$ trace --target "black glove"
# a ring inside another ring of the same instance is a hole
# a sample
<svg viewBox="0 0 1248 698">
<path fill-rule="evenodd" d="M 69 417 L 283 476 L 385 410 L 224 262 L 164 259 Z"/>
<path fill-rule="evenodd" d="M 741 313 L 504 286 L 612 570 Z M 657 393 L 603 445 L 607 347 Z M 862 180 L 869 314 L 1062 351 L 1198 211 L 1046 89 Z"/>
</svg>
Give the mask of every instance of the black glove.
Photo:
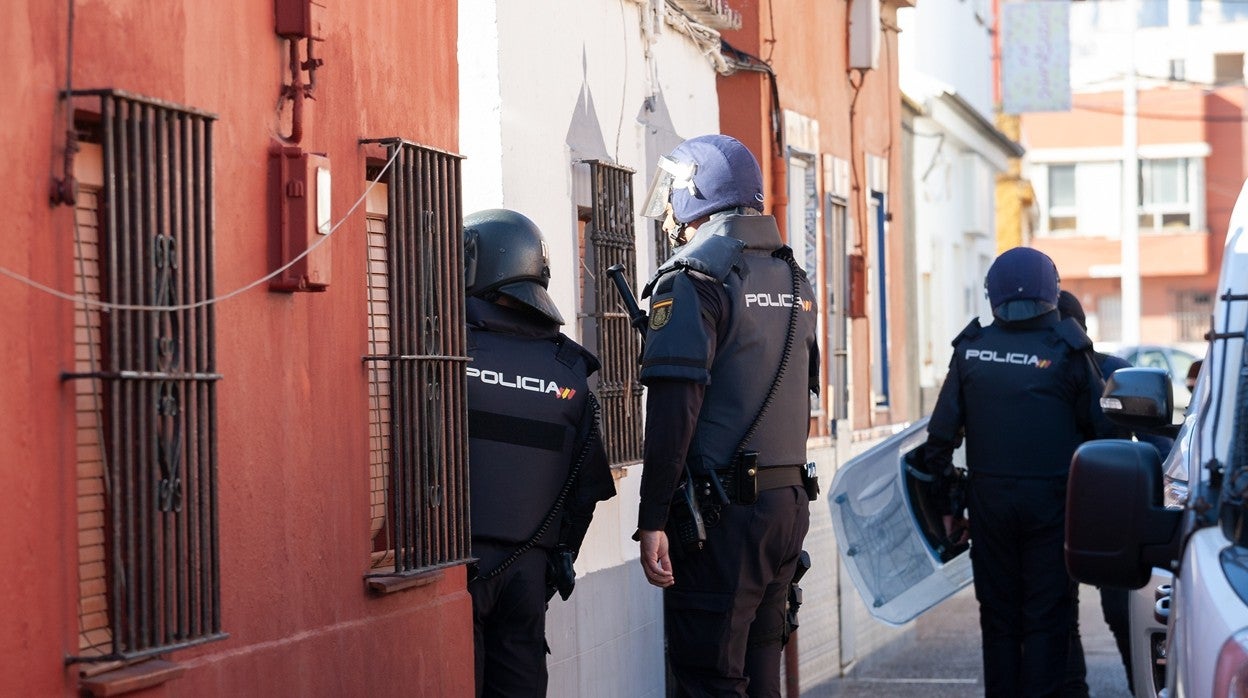
<svg viewBox="0 0 1248 698">
<path fill-rule="evenodd" d="M 943 479 L 948 503 L 948 512 L 956 518 L 961 518 L 966 506 L 968 481 L 965 471 L 951 467 Z"/>
<path fill-rule="evenodd" d="M 546 581 L 547 587 L 547 602 L 551 599 L 557 591 L 563 600 L 567 601 L 574 589 L 576 573 L 574 567 L 576 552 L 568 547 L 560 545 L 548 552 Z"/>
</svg>

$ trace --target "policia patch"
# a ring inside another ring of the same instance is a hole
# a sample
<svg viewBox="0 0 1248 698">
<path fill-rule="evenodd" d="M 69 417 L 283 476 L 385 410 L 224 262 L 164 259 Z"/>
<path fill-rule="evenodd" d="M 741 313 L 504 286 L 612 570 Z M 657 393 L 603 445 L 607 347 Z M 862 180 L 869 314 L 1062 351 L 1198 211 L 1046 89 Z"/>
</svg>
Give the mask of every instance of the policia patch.
<svg viewBox="0 0 1248 698">
<path fill-rule="evenodd" d="M 652 330 L 659 330 L 670 321 L 674 299 L 669 298 L 654 303 L 651 309 L 649 328 Z"/>
</svg>

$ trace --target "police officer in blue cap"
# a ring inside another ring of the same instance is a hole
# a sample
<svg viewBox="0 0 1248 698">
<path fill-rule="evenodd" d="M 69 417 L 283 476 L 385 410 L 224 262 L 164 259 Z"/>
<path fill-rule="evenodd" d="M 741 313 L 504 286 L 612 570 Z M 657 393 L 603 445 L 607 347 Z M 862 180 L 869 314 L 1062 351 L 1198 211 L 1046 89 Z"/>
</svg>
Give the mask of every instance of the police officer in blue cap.
<svg viewBox="0 0 1248 698">
<path fill-rule="evenodd" d="M 550 275 L 546 245 L 538 227 L 524 215 L 503 208 L 472 213 L 464 219 L 468 338 L 467 386 L 472 550 L 478 561 L 468 583 L 473 609 L 477 696 L 545 696 L 547 685 L 545 626 L 546 605 L 556 591 L 566 600 L 576 583 L 573 565 L 598 501 L 615 496 L 614 484 L 599 432 L 596 403 L 586 381 L 600 366 L 596 357 L 558 331 L 563 319 L 546 290 Z"/>
<path fill-rule="evenodd" d="M 1085 440 L 1113 436 L 1114 429 L 1098 408 L 1103 385 L 1092 359 L 1091 342 L 1075 319 L 1061 320 L 1058 311 L 1059 277 L 1051 258 L 1036 250 L 1019 246 L 1002 253 L 991 266 L 984 281 L 994 320 L 987 328 L 974 319 L 953 341 L 954 352 L 929 424 L 925 454 L 935 473 L 952 473 L 952 453 L 965 438 L 969 483 L 967 503 L 975 593 L 980 606 L 985 692 L 988 697 L 1059 696 L 1067 663 L 1072 587 L 1064 562 L 1065 490 L 1069 465 L 1075 448 Z"/>
<path fill-rule="evenodd" d="M 809 523 L 809 502 L 816 492 L 813 472 L 805 466 L 811 390 L 818 390 L 815 295 L 770 216 L 763 216 L 762 174 L 754 156 L 739 141 L 719 134 L 688 139 L 660 161 L 643 213 L 662 219 L 676 250 L 642 291 L 649 300 L 650 318 L 642 359 L 641 380 L 647 387 L 647 415 L 637 537 L 648 582 L 663 589 L 668 655 L 680 696 L 779 696 L 780 652 L 788 632 L 786 602 Z"/>
</svg>

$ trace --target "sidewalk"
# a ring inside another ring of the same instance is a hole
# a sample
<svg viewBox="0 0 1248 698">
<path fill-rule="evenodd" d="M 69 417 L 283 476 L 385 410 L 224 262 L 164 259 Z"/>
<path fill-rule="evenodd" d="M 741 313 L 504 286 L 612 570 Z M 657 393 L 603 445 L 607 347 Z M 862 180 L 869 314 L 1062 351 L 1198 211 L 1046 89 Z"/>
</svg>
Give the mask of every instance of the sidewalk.
<svg viewBox="0 0 1248 698">
<path fill-rule="evenodd" d="M 917 619 L 912 631 L 853 666 L 845 677 L 828 681 L 803 692 L 803 698 L 875 698 L 879 696 L 894 698 L 958 698 L 983 695 L 981 647 L 977 605 L 970 587 Z M 1080 628 L 1087 666 L 1087 680 L 1092 698 L 1129 698 L 1124 670 L 1110 631 L 1102 619 L 1097 589 L 1084 585 L 1080 590 Z"/>
</svg>

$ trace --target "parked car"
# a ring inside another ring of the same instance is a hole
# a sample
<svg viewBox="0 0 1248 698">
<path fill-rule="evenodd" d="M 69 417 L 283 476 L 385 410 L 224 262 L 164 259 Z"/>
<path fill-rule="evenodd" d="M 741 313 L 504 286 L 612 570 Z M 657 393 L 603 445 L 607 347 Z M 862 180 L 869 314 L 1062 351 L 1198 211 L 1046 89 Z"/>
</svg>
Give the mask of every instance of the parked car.
<svg viewBox="0 0 1248 698">
<path fill-rule="evenodd" d="M 1119 370 L 1109 379 L 1101 404 L 1110 418 L 1135 430 L 1152 430 L 1177 436 L 1177 443 L 1164 467 L 1155 449 L 1133 441 L 1109 440 L 1084 443 L 1072 458 L 1067 507 L 1067 564 L 1073 576 L 1084 583 L 1142 589 L 1132 601 L 1155 598 L 1154 621 L 1164 622 L 1164 685 L 1160 696 L 1240 696 L 1248 685 L 1248 373 L 1242 372 L 1248 316 L 1248 185 L 1244 186 L 1232 215 L 1214 310 L 1211 339 L 1182 428 L 1171 425 L 1174 388 L 1165 368 L 1132 368 Z M 1170 589 L 1158 588 L 1158 569 L 1172 574 Z M 1143 694 L 1137 669 L 1137 696 Z"/>
<path fill-rule="evenodd" d="M 1179 347 L 1153 344 L 1140 345 L 1120 347 L 1115 353 L 1134 366 L 1158 368 L 1166 370 L 1171 380 L 1176 409 L 1182 411 L 1187 407 L 1190 397 L 1190 392 L 1185 384 L 1190 366 L 1200 358 Z"/>
</svg>

